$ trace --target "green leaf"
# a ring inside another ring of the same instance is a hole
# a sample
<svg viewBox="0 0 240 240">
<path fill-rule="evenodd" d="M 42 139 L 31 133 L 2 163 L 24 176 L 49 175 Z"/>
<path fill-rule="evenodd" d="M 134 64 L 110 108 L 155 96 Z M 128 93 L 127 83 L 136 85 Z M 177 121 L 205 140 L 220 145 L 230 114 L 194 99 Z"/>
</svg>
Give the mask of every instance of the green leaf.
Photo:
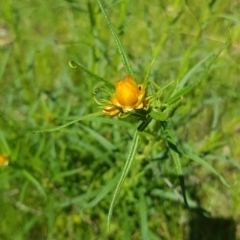
<svg viewBox="0 0 240 240">
<path fill-rule="evenodd" d="M 52 180 L 53 181 L 55 181 L 62 178 L 68 177 L 73 175 L 78 174 L 84 171 L 84 168 L 82 167 L 74 169 L 73 169 L 58 173 Z"/>
<path fill-rule="evenodd" d="M 184 179 L 182 167 L 180 159 L 180 152 L 176 145 L 171 131 L 167 126 L 167 124 L 165 124 L 163 125 L 164 129 L 164 132 L 167 138 L 168 144 L 170 151 L 170 153 L 174 161 L 174 162 L 178 177 L 179 177 L 179 181 L 182 192 L 183 200 L 185 204 L 185 205 L 188 209 L 189 207 L 188 201 L 186 195 Z"/>
<path fill-rule="evenodd" d="M 111 190 L 115 187 L 117 182 L 119 178 L 119 175 L 121 174 L 118 174 L 102 188 L 100 190 L 94 199 L 83 207 L 84 209 L 87 208 L 91 208 L 98 204 L 98 202 L 100 202 Z"/>
<path fill-rule="evenodd" d="M 5 71 L 7 64 L 7 62 L 9 58 L 11 51 L 11 47 L 10 50 L 6 51 L 4 55 L 2 56 L 2 60 L 0 66 L 0 79 L 1 79 Z"/>
<path fill-rule="evenodd" d="M 87 192 L 75 197 L 70 198 L 59 204 L 56 204 L 55 207 L 58 208 L 63 208 L 68 207 L 74 204 L 78 204 L 81 208 L 82 209 L 92 208 L 93 207 L 105 197 L 115 186 L 119 178 L 119 175 L 121 174 L 117 174 L 114 178 L 109 181 L 106 185 L 99 189 L 95 190 L 90 189 Z"/>
<path fill-rule="evenodd" d="M 61 203 L 59 203 L 55 204 L 54 208 L 65 208 L 70 206 L 74 204 L 79 204 L 77 205 L 83 206 L 87 205 L 90 199 L 95 197 L 99 192 L 98 190 L 91 190 L 93 191 L 88 191 L 88 192 L 75 197 L 70 198 Z"/>
<path fill-rule="evenodd" d="M 155 59 L 154 58 L 149 66 L 148 70 L 144 79 L 143 84 L 146 89 L 147 86 L 149 81 L 149 77 L 151 72 L 152 67 L 154 63 Z"/>
<path fill-rule="evenodd" d="M 97 1 L 99 5 L 101 10 L 102 10 L 104 17 L 105 17 L 111 32 L 115 41 L 117 45 L 118 50 L 121 56 L 122 62 L 125 68 L 125 70 L 127 74 L 132 76 L 135 80 L 136 79 L 131 65 L 126 53 L 120 40 L 117 34 L 116 30 L 113 25 L 108 15 L 108 14 L 102 4 L 100 0 L 97 0 Z"/>
<path fill-rule="evenodd" d="M 0 132 L 0 150 L 1 154 L 5 154 L 6 156 L 10 155 L 11 151 L 8 143 L 6 138 L 2 132 Z"/>
<path fill-rule="evenodd" d="M 163 111 L 160 107 L 159 111 L 154 111 L 156 110 L 151 111 L 149 115 L 154 119 L 158 121 L 166 121 L 171 117 L 172 117 L 174 113 L 179 106 L 181 102 L 179 101 L 175 103 L 170 105 L 167 105 Z"/>
<path fill-rule="evenodd" d="M 145 198 L 143 190 L 139 190 L 138 192 L 139 200 L 139 204 L 140 226 L 141 233 L 142 239 L 147 240 L 149 239 L 148 234 L 148 220 L 147 207 L 146 198 Z"/>
<path fill-rule="evenodd" d="M 237 170 L 240 170 L 240 165 L 239 161 L 225 156 L 221 156 L 217 155 L 218 156 L 212 155 L 207 155 L 206 158 L 207 159 L 211 161 L 214 160 L 219 159 L 217 160 L 222 161 L 226 163 L 226 164 L 230 164 L 239 169 Z"/>
<path fill-rule="evenodd" d="M 90 128 L 83 125 L 81 125 L 81 128 L 88 132 L 91 136 L 95 138 L 105 149 L 109 151 L 109 150 L 112 151 L 116 149 L 115 145 L 113 144 L 97 132 L 95 130 L 91 129 Z"/>
<path fill-rule="evenodd" d="M 43 196 L 46 200 L 47 196 L 43 188 L 37 179 L 27 171 L 25 170 L 22 171 L 23 174 L 29 181 L 30 182 L 34 185 L 42 196 Z"/>
<path fill-rule="evenodd" d="M 154 189 L 153 191 L 152 189 L 151 195 L 156 196 L 162 199 L 165 199 L 178 202 L 182 200 L 177 192 L 172 189 L 172 191 L 169 191 L 165 189 L 164 190 L 158 189 Z M 188 199 L 189 206 L 192 208 L 196 207 L 198 206 L 197 202 L 194 201 L 190 199 Z"/>
<path fill-rule="evenodd" d="M 180 81 L 177 87 L 174 91 L 172 95 L 174 95 L 177 91 L 181 90 L 185 86 L 187 82 L 190 78 L 193 73 L 198 69 L 199 69 L 200 66 L 212 56 L 213 56 L 214 52 L 212 52 L 209 54 L 203 59 L 199 62 L 192 68 L 190 69 L 184 77 Z"/>
<path fill-rule="evenodd" d="M 114 204 L 119 193 L 127 175 L 129 171 L 135 157 L 139 139 L 139 131 L 136 131 L 133 138 L 132 143 L 129 154 L 123 169 L 119 180 L 114 193 L 112 199 L 109 210 L 108 215 L 107 221 L 108 231 L 110 228 L 110 223 L 113 210 Z"/>
<path fill-rule="evenodd" d="M 114 89 L 114 85 L 107 81 L 103 78 L 91 72 L 87 69 L 80 63 L 75 61 L 69 61 L 69 66 L 73 68 L 76 68 L 78 66 L 87 73 L 90 77 L 99 82 L 104 82 L 106 86 L 110 88 L 110 89 Z"/>
<path fill-rule="evenodd" d="M 175 167 L 177 171 L 177 175 L 179 176 L 183 174 L 182 168 L 179 155 L 177 152 L 170 147 L 170 152 L 172 157 L 174 161 Z"/>
<path fill-rule="evenodd" d="M 146 120 L 141 122 L 142 123 L 138 126 L 137 130 L 140 132 L 143 132 L 150 123 L 152 120 L 152 118 L 150 118 Z"/>
<path fill-rule="evenodd" d="M 128 205 L 126 204 L 128 204 L 126 200 L 123 200 L 121 203 L 122 219 L 123 219 L 121 228 L 123 229 L 121 229 L 123 232 L 123 237 L 122 239 L 130 240 L 131 238 L 132 233 L 131 224 L 128 224 L 131 222 L 132 218 L 131 213 L 129 213 L 128 209 Z"/>
<path fill-rule="evenodd" d="M 184 153 L 184 156 L 200 164 L 206 168 L 207 169 L 214 174 L 219 177 L 219 178 L 223 183 L 224 184 L 228 187 L 230 187 L 230 186 L 226 181 L 224 177 L 212 166 L 207 162 L 201 158 L 196 155 L 193 154 L 188 152 L 189 153 Z"/>
<path fill-rule="evenodd" d="M 182 200 L 179 193 L 178 195 L 177 193 L 173 191 L 169 191 L 165 189 L 164 190 L 160 189 L 154 189 L 151 191 L 151 195 L 154 196 L 160 197 L 161 199 L 165 199 L 178 202 Z"/>
<path fill-rule="evenodd" d="M 221 53 L 229 44 L 230 42 L 231 37 L 230 34 L 226 41 L 212 57 L 211 61 L 210 62 L 205 69 L 200 75 L 196 81 L 196 82 L 185 87 L 179 91 L 167 100 L 166 104 L 170 104 L 174 103 L 182 98 L 182 96 L 183 96 L 189 93 L 195 89 L 202 81 L 206 76 L 208 72 L 208 71 Z M 180 84 L 180 87 L 183 87 L 188 77 L 188 76 L 182 80 L 184 82 Z M 190 73 L 191 75 L 191 71 L 190 69 Z M 194 68 L 193 70 L 195 70 Z"/>
<path fill-rule="evenodd" d="M 103 112 L 97 112 L 95 113 L 89 114 L 81 117 L 77 119 L 62 125 L 57 127 L 47 129 L 39 130 L 32 132 L 35 134 L 47 132 L 51 132 L 56 131 L 73 124 L 80 121 L 87 120 L 91 119 L 104 114 Z"/>
</svg>

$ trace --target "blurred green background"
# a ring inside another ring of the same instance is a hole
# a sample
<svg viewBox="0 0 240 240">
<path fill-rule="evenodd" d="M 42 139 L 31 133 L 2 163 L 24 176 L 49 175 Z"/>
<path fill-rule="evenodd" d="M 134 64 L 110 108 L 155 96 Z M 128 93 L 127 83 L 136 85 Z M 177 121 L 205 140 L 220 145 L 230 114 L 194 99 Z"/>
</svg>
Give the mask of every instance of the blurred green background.
<svg viewBox="0 0 240 240">
<path fill-rule="evenodd" d="M 114 208 L 110 232 L 107 232 L 106 220 L 111 198 L 126 157 L 128 148 L 138 123 L 132 118 L 120 120 L 103 117 L 73 125 L 53 133 L 33 134 L 34 130 L 54 127 L 83 115 L 100 110 L 92 97 L 96 83 L 80 69 L 71 69 L 67 63 L 71 60 L 76 60 L 84 64 L 88 69 L 113 83 L 125 77 L 123 66 L 115 43 L 96 1 L 92 0 L 28 1 L 3 0 L 0 4 L 0 197 L 0 240 L 31 239 L 37 240 L 48 239 L 98 239 L 198 239 L 240 239 L 240 94 L 240 4 L 239 0 L 169 1 L 105 0 L 105 6 L 124 46 L 136 73 L 138 83 L 142 82 L 151 60 L 155 60 L 150 78 L 161 87 L 176 79 L 180 80 L 198 63 L 222 45 L 231 31 L 231 44 L 219 57 L 200 86 L 183 100 L 170 124 L 177 142 L 186 149 L 208 163 L 225 178 L 230 186 L 225 186 L 218 177 L 198 163 L 187 159 L 181 159 L 185 176 L 186 192 L 190 203 L 211 213 L 211 218 L 205 218 L 185 209 L 174 165 L 165 146 L 156 122 L 151 124 L 142 135 L 137 156 Z M 191 81 L 195 81 L 205 66 L 205 62 L 191 75 Z M 167 89 L 163 94 L 163 99 L 168 93 Z"/>
</svg>

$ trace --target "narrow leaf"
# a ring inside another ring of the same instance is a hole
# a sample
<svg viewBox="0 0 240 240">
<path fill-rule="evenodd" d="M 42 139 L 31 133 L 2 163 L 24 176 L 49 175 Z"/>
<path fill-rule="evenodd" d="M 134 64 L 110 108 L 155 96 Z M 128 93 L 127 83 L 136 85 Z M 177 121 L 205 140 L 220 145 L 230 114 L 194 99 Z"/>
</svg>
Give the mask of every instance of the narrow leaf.
<svg viewBox="0 0 240 240">
<path fill-rule="evenodd" d="M 132 143 L 129 154 L 123 169 L 118 183 L 116 188 L 110 205 L 107 221 L 108 231 L 110 228 L 110 223 L 113 210 L 114 204 L 122 186 L 127 175 L 133 162 L 136 152 L 138 144 L 139 138 L 139 133 L 140 132 L 136 131 L 133 138 Z"/>
<path fill-rule="evenodd" d="M 43 188 L 37 179 L 27 171 L 25 170 L 22 171 L 22 172 L 25 177 L 34 185 L 42 196 L 43 196 L 46 200 L 47 196 Z"/>
<path fill-rule="evenodd" d="M 87 120 L 93 118 L 97 116 L 103 115 L 103 112 L 98 112 L 90 114 L 89 114 L 81 117 L 77 119 L 67 123 L 60 126 L 48 129 L 45 129 L 32 132 L 35 134 L 47 132 L 51 132 L 56 131 L 68 126 L 80 121 Z"/>
<path fill-rule="evenodd" d="M 92 129 L 90 129 L 90 128 L 83 125 L 81 125 L 81 128 L 88 132 L 91 136 L 95 138 L 105 149 L 109 151 L 109 150 L 112 151 L 116 149 L 115 145 L 113 144 L 109 141 L 96 131 Z"/>
<path fill-rule="evenodd" d="M 179 196 L 175 191 L 171 191 L 158 189 L 154 189 L 151 191 L 151 195 L 154 196 L 156 196 L 160 198 L 167 199 L 172 201 L 176 201 L 177 202 L 182 200 Z M 190 199 L 188 201 L 190 208 L 194 208 L 198 206 L 197 202 L 194 201 Z"/>
<path fill-rule="evenodd" d="M 174 161 L 174 162 L 178 177 L 179 177 L 179 181 L 182 192 L 183 200 L 186 207 L 189 208 L 188 200 L 187 199 L 186 195 L 184 179 L 182 167 L 180 159 L 180 155 L 179 154 L 180 152 L 177 147 L 173 138 L 171 130 L 168 128 L 166 124 L 164 126 L 165 129 L 164 132 L 167 136 L 168 146 L 169 146 L 171 155 Z"/>
<path fill-rule="evenodd" d="M 193 73 L 206 61 L 215 53 L 213 52 L 212 52 L 209 54 L 203 59 L 199 62 L 192 68 L 187 72 L 187 73 L 180 81 L 177 87 L 174 91 L 172 95 L 173 95 L 179 90 L 183 89 L 183 88 L 186 84 L 187 82 L 190 78 Z"/>
<path fill-rule="evenodd" d="M 91 208 L 98 204 L 98 202 L 99 202 L 114 188 L 116 184 L 120 174 L 117 174 L 116 176 L 101 189 L 94 199 L 83 207 L 84 209 L 87 208 Z"/>
<path fill-rule="evenodd" d="M 2 56 L 2 60 L 0 66 L 0 79 L 1 79 L 5 71 L 7 64 L 7 62 L 9 58 L 11 50 L 11 47 L 10 50 L 5 52 L 6 53 Z"/>
<path fill-rule="evenodd" d="M 183 154 L 186 155 L 184 156 L 200 164 L 210 171 L 217 176 L 218 176 L 221 181 L 228 187 L 230 186 L 226 181 L 224 177 L 213 167 L 207 162 L 205 161 L 201 158 L 196 155 L 193 154 L 188 152 L 188 153 Z"/>
<path fill-rule="evenodd" d="M 102 10 L 103 14 L 106 19 L 108 25 L 115 41 L 117 45 L 118 50 L 121 56 L 123 65 L 124 65 L 126 73 L 129 75 L 131 75 L 135 80 L 135 75 L 132 68 L 129 60 L 126 53 L 118 36 L 116 30 L 113 25 L 108 15 L 108 14 L 104 8 L 100 0 L 97 0 L 97 1 L 99 5 L 101 10 Z"/>
<path fill-rule="evenodd" d="M 223 50 L 228 46 L 230 42 L 231 37 L 230 35 L 226 41 L 212 57 L 211 61 L 210 62 L 205 69 L 200 75 L 196 81 L 196 82 L 185 87 L 181 90 L 175 94 L 171 97 L 170 98 L 166 103 L 169 104 L 175 103 L 177 101 L 181 99 L 181 97 L 189 93 L 199 85 L 206 76 L 208 72 L 208 71 L 214 63 Z"/>
<path fill-rule="evenodd" d="M 93 73 L 86 68 L 80 63 L 75 61 L 70 61 L 69 64 L 70 67 L 75 68 L 78 66 L 84 71 L 92 78 L 97 81 L 102 82 L 104 82 L 105 83 L 107 87 L 112 88 L 114 88 L 114 85 L 107 81 L 103 78 Z"/>
<path fill-rule="evenodd" d="M 152 67 L 154 63 L 155 59 L 154 58 L 149 66 L 148 70 L 144 79 L 143 85 L 145 86 L 143 87 L 147 87 L 149 81 L 149 77 L 151 72 Z"/>
<path fill-rule="evenodd" d="M 177 175 L 179 176 L 183 174 L 182 168 L 180 160 L 179 155 L 176 151 L 171 148 L 171 145 L 170 148 L 170 152 L 172 157 L 174 161 L 175 167 L 177 171 Z"/>
<path fill-rule="evenodd" d="M 55 176 L 54 177 L 52 181 L 54 181 L 62 178 L 69 177 L 73 175 L 78 174 L 84 171 L 83 167 L 79 167 L 81 168 L 72 169 L 67 171 L 61 172 Z"/>
<path fill-rule="evenodd" d="M 142 239 L 147 240 L 149 239 L 148 232 L 148 221 L 147 206 L 146 199 L 142 190 L 139 190 L 138 192 L 139 200 L 139 204 L 140 226 Z"/>
<path fill-rule="evenodd" d="M 146 121 L 142 121 L 140 125 L 139 125 L 137 129 L 139 132 L 143 132 L 150 123 L 152 120 L 152 118 L 147 119 Z"/>
</svg>

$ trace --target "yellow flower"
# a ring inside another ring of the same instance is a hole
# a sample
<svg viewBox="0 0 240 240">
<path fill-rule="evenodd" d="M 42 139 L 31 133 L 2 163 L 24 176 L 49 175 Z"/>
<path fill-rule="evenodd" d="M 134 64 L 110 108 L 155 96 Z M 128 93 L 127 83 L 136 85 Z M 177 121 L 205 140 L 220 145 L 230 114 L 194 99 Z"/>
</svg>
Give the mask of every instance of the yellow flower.
<svg viewBox="0 0 240 240">
<path fill-rule="evenodd" d="M 6 156 L 4 155 L 0 155 L 0 166 L 3 166 L 6 165 L 4 166 L 8 165 L 8 161 Z"/>
<path fill-rule="evenodd" d="M 110 100 L 111 104 L 111 105 L 106 106 L 103 110 L 105 114 L 110 116 L 114 116 L 122 112 L 126 113 L 130 112 L 135 109 L 141 109 L 145 107 L 144 96 L 145 98 L 145 89 L 143 85 L 141 84 L 137 85 L 133 78 L 132 77 L 128 75 L 124 80 L 121 80 L 116 83 L 115 96 Z"/>
</svg>

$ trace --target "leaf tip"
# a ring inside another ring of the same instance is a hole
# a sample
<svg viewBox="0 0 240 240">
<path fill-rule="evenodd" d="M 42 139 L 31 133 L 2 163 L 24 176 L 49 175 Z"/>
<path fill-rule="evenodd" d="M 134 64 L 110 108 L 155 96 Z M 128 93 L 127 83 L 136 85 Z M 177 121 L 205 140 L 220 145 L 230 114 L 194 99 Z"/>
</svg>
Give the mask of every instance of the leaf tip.
<svg viewBox="0 0 240 240">
<path fill-rule="evenodd" d="M 71 68 L 77 68 L 77 64 L 73 61 L 72 60 L 68 62 L 70 63 L 68 63 Z"/>
</svg>

